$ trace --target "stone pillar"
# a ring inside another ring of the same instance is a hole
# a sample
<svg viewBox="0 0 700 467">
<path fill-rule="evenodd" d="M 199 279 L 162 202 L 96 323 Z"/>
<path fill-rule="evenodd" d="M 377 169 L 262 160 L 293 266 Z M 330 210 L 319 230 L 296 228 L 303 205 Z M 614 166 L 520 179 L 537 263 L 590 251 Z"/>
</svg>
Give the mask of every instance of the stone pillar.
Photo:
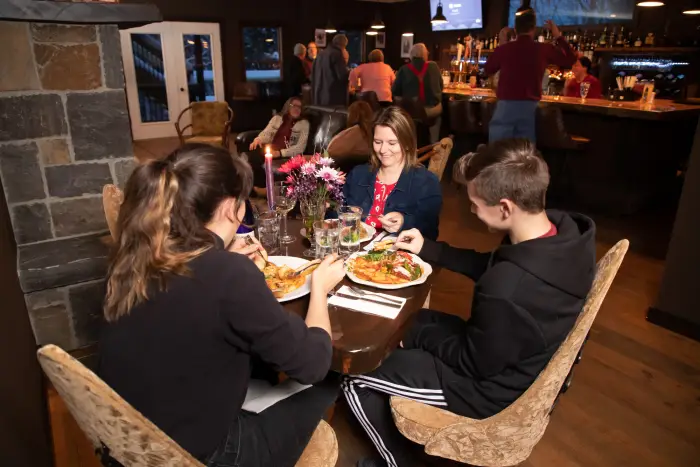
<svg viewBox="0 0 700 467">
<path fill-rule="evenodd" d="M 134 165 L 130 124 L 126 105 L 119 33 L 116 25 L 65 25 L 0 21 L 0 171 L 0 175 L 12 222 L 18 253 L 18 273 L 35 335 L 38 344 L 54 343 L 70 350 L 95 342 L 98 336 L 106 266 L 107 248 L 100 239 L 108 232 L 100 196 L 103 186 L 110 183 L 123 185 Z"/>
</svg>

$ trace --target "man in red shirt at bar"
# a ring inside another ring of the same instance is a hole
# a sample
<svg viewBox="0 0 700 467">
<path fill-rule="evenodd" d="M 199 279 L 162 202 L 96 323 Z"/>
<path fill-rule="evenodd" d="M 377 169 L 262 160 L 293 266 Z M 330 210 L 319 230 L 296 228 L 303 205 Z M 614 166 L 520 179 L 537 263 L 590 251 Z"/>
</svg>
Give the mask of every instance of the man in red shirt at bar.
<svg viewBox="0 0 700 467">
<path fill-rule="evenodd" d="M 589 58 L 581 56 L 572 68 L 572 70 L 574 77 L 566 82 L 564 95 L 568 97 L 581 97 L 581 83 L 589 83 L 589 88 L 586 97 L 593 99 L 598 99 L 602 98 L 602 89 L 600 81 L 597 78 L 590 74 L 590 69 L 592 64 Z"/>
<path fill-rule="evenodd" d="M 488 59 L 485 68 L 487 74 L 492 75 L 500 71 L 497 91 L 498 103 L 489 127 L 489 142 L 510 138 L 526 138 L 534 142 L 536 138 L 535 122 L 536 118 L 536 109 L 542 93 L 542 80 L 548 65 L 556 65 L 562 68 L 570 68 L 576 61 L 577 57 L 574 51 L 562 36 L 557 26 L 550 19 L 546 22 L 554 39 L 552 43 L 540 43 L 535 41 L 536 13 L 530 6 L 523 6 L 516 12 L 515 25 L 517 39 L 497 47 Z"/>
</svg>

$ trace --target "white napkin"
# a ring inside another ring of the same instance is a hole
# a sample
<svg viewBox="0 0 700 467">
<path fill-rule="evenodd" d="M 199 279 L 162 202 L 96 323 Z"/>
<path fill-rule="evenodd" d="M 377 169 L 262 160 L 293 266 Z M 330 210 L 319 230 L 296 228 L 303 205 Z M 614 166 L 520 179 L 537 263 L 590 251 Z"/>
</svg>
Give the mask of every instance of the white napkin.
<svg viewBox="0 0 700 467">
<path fill-rule="evenodd" d="M 293 380 L 288 379 L 277 385 L 273 386 L 266 381 L 251 379 L 249 385 L 243 405 L 242 409 L 249 412 L 259 413 L 278 402 L 287 398 L 312 386 L 310 385 L 304 385 Z"/>
<path fill-rule="evenodd" d="M 379 316 L 393 320 L 398 316 L 407 299 L 386 294 L 368 295 L 367 298 L 378 301 L 382 300 L 382 296 L 395 300 L 401 301 L 400 307 L 396 303 L 397 307 L 389 306 L 385 306 L 372 302 L 365 301 L 361 298 L 358 300 L 349 299 L 335 295 L 331 296 L 328 300 L 328 304 L 337 306 L 365 313 Z M 360 297 L 359 295 L 354 293 L 348 286 L 342 286 L 337 293 Z"/>
<path fill-rule="evenodd" d="M 390 234 L 388 232 L 384 231 L 379 234 L 370 242 L 364 247 L 363 248 L 364 250 L 369 251 L 373 250 L 374 248 L 375 243 L 379 242 L 386 239 L 387 238 L 397 237 L 398 235 L 396 233 Z"/>
</svg>

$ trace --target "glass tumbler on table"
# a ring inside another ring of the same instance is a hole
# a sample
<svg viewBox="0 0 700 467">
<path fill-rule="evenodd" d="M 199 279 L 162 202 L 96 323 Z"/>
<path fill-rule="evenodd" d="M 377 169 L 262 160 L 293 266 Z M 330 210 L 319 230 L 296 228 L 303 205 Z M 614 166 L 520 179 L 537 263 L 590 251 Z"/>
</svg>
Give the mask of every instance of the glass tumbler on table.
<svg viewBox="0 0 700 467">
<path fill-rule="evenodd" d="M 580 83 L 580 91 L 581 101 L 585 101 L 586 98 L 590 88 L 590 82 L 585 81 Z"/>
<path fill-rule="evenodd" d="M 280 242 L 283 244 L 293 243 L 297 238 L 287 233 L 287 220 L 288 214 L 294 207 L 297 201 L 287 196 L 287 191 L 288 185 L 284 182 L 275 182 L 273 194 L 275 210 L 279 213 L 281 220 L 281 233 Z"/>
<path fill-rule="evenodd" d="M 280 217 L 278 213 L 273 211 L 268 211 L 259 214 L 258 221 L 258 230 L 260 242 L 270 256 L 278 252 L 280 247 L 279 224 Z"/>
<path fill-rule="evenodd" d="M 340 244 L 339 250 L 341 254 L 351 254 L 359 251 L 361 242 L 362 224 L 361 218 L 362 214 L 362 208 L 355 206 L 343 206 L 338 209 L 338 217 L 341 223 Z"/>
<path fill-rule="evenodd" d="M 319 220 L 315 222 L 313 226 L 316 245 L 316 259 L 323 259 L 327 256 L 338 252 L 340 228 L 340 220 L 330 219 L 332 220 Z"/>
</svg>

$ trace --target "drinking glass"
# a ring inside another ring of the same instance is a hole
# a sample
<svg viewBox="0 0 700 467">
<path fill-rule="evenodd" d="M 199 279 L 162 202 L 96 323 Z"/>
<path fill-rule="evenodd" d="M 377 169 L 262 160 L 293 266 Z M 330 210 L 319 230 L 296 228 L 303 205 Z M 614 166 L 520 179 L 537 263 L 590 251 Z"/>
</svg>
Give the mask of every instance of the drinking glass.
<svg viewBox="0 0 700 467">
<path fill-rule="evenodd" d="M 585 81 L 580 83 L 580 89 L 581 101 L 585 101 L 586 98 L 590 88 L 590 82 L 585 82 Z"/>
<path fill-rule="evenodd" d="M 281 222 L 281 234 L 280 241 L 282 244 L 286 244 L 294 242 L 296 237 L 288 234 L 287 229 L 287 220 L 288 214 L 294 207 L 297 201 L 287 196 L 287 191 L 288 185 L 284 182 L 276 182 L 273 191 L 275 210 L 280 214 Z"/>
<path fill-rule="evenodd" d="M 259 214 L 258 221 L 258 230 L 260 243 L 270 255 L 277 253 L 279 250 L 280 245 L 279 230 L 280 217 L 278 213 L 273 211 L 268 211 Z"/>
<path fill-rule="evenodd" d="M 337 253 L 338 249 L 340 229 L 340 221 L 333 219 L 331 220 L 321 220 L 315 221 L 313 226 L 316 245 L 316 259 L 323 259 L 330 254 Z"/>
<path fill-rule="evenodd" d="M 341 225 L 340 242 L 340 246 L 339 250 L 341 254 L 351 254 L 360 250 L 360 241 L 362 230 L 361 220 L 362 212 L 362 208 L 355 206 L 343 206 L 338 209 L 338 215 Z"/>
<path fill-rule="evenodd" d="M 305 237 L 310 241 L 310 248 L 303 252 L 303 256 L 308 257 L 315 257 L 316 253 L 314 230 L 314 223 L 318 220 L 323 219 L 325 212 L 325 201 L 321 202 L 305 201 L 300 203 L 300 208 L 305 231 Z"/>
</svg>

